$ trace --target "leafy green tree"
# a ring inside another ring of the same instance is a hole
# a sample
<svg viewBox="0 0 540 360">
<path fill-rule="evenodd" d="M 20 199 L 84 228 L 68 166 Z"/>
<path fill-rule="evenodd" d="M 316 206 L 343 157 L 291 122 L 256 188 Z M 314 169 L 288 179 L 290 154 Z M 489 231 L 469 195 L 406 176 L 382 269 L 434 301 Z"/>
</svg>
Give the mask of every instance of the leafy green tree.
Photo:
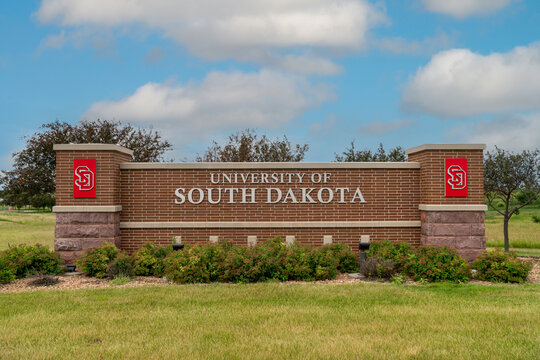
<svg viewBox="0 0 540 360">
<path fill-rule="evenodd" d="M 535 200 L 540 193 L 540 151 L 537 149 L 533 151 L 524 151 L 520 153 L 515 153 L 503 150 L 495 147 L 495 151 L 487 152 L 484 158 L 484 189 L 489 206 L 503 216 L 504 245 L 505 251 L 509 251 L 509 236 L 508 225 L 510 218 L 522 208 Z M 505 205 L 500 210 L 496 205 L 500 201 Z"/>
<path fill-rule="evenodd" d="M 19 152 L 13 154 L 14 166 L 11 171 L 0 171 L 0 196 L 5 204 L 19 207 L 30 204 L 33 197 L 39 195 L 55 193 L 55 178 L 56 156 L 53 148 L 53 144 L 74 143 L 98 143 L 115 144 L 127 147 L 134 151 L 133 161 L 149 162 L 161 160 L 164 153 L 172 147 L 157 131 L 135 128 L 129 124 L 123 124 L 119 122 L 98 119 L 94 121 L 83 121 L 73 125 L 66 122 L 57 121 L 42 125 L 40 131 L 27 138 L 25 148 Z M 50 194 L 49 200 L 44 202 L 50 204 Z M 40 200 L 45 200 L 45 196 Z"/>
<path fill-rule="evenodd" d="M 335 161 L 340 162 L 402 162 L 406 160 L 405 152 L 402 147 L 398 146 L 392 149 L 387 152 L 384 148 L 381 142 L 376 152 L 372 152 L 372 151 L 368 149 L 362 150 L 356 150 L 354 141 L 352 141 L 349 148 L 347 148 L 341 155 L 335 154 Z"/>
<path fill-rule="evenodd" d="M 196 162 L 297 162 L 302 160 L 309 147 L 307 144 L 301 145 L 297 144 L 293 146 L 285 135 L 282 139 L 269 140 L 266 135 L 258 136 L 253 129 L 248 129 L 231 134 L 226 143 L 221 145 L 214 141 L 210 147 L 202 155 L 198 154 L 196 158 Z"/>
</svg>

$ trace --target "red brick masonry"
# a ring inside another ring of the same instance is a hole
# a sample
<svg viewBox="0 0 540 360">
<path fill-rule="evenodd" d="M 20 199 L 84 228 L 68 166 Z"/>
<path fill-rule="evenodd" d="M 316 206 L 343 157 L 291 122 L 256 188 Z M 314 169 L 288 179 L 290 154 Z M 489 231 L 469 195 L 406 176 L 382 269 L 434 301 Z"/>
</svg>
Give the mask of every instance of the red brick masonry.
<svg viewBox="0 0 540 360">
<path fill-rule="evenodd" d="M 55 249 L 70 263 L 85 250 L 106 241 L 112 242 L 131 253 L 146 242 L 170 244 L 173 238 L 189 244 L 204 243 L 211 241 L 230 240 L 239 245 L 248 245 L 248 239 L 260 241 L 277 236 L 288 237 L 301 244 L 321 245 L 325 242 L 345 243 L 357 250 L 361 236 L 369 236 L 371 241 L 383 240 L 406 241 L 416 246 L 423 244 L 449 245 L 471 260 L 485 249 L 482 156 L 483 146 L 474 144 L 426 145 L 408 150 L 409 163 L 180 163 L 130 163 L 131 151 L 116 145 L 94 144 L 56 145 L 57 157 L 57 217 Z M 73 162 L 74 158 L 95 158 L 97 162 L 96 186 L 97 194 L 95 199 L 75 199 L 72 194 Z M 468 159 L 468 198 L 445 198 L 444 193 L 444 158 L 463 157 Z M 222 197 L 218 204 L 210 204 L 207 192 L 211 187 L 216 201 L 219 187 Z M 268 191 L 275 195 L 280 190 L 284 197 L 277 203 L 268 203 Z M 227 177 L 236 175 L 238 183 L 229 183 Z M 200 191 L 205 191 L 205 199 L 199 203 Z M 272 183 L 272 177 L 284 180 Z M 191 202 L 187 200 L 191 188 L 192 192 Z M 320 189 L 321 199 L 316 197 Z M 249 197 L 253 190 L 255 197 Z"/>
</svg>

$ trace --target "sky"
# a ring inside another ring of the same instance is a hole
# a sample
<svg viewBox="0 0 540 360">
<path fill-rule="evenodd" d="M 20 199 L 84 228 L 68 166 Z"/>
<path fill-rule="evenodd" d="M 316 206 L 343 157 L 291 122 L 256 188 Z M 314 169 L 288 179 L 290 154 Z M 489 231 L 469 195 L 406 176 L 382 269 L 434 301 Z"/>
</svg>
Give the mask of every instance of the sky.
<svg viewBox="0 0 540 360">
<path fill-rule="evenodd" d="M 174 146 L 166 158 L 178 161 L 192 161 L 215 140 L 222 142 L 234 131 L 251 128 L 272 138 L 286 136 L 293 143 L 310 144 L 305 161 L 331 161 L 354 141 L 358 149 L 375 149 L 380 142 L 387 148 L 398 146 L 408 148 L 427 143 L 483 143 L 514 151 L 540 147 L 540 0 L 257 0 L 27 0 L 0 2 L 0 169 L 10 169 L 13 153 L 24 148 L 24 137 L 33 135 L 42 124 L 58 120 L 75 124 L 82 120 L 109 119 L 157 130 Z"/>
</svg>

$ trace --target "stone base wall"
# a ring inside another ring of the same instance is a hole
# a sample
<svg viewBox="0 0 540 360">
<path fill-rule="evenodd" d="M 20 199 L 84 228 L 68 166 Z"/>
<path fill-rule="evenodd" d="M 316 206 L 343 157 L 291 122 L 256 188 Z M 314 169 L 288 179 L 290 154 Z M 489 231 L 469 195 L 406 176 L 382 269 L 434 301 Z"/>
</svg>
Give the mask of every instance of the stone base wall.
<svg viewBox="0 0 540 360">
<path fill-rule="evenodd" d="M 459 254 L 470 261 L 474 260 L 478 255 L 486 250 L 486 243 L 484 217 L 484 211 L 421 211 L 422 224 L 421 231 L 421 245 L 446 246 L 457 249 Z"/>
<path fill-rule="evenodd" d="M 119 248 L 121 244 L 120 231 L 120 213 L 105 213 L 101 212 L 91 213 L 74 212 L 72 213 L 56 213 L 56 219 L 54 248 L 60 255 L 65 263 L 71 264 L 87 249 L 99 246 L 104 242 L 112 242 Z"/>
</svg>

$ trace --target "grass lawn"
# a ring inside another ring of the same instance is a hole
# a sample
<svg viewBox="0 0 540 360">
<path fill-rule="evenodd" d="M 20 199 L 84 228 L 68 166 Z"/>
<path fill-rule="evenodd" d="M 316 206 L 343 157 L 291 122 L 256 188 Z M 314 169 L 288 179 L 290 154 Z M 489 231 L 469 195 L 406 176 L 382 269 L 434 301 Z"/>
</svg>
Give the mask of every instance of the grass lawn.
<svg viewBox="0 0 540 360">
<path fill-rule="evenodd" d="M 514 248 L 522 248 L 540 249 L 540 223 L 533 222 L 533 216 L 540 217 L 540 202 L 536 203 L 521 209 L 519 214 L 511 217 L 509 223 L 509 228 L 510 246 Z M 493 210 L 489 210 L 485 216 L 487 247 L 504 247 L 503 222 L 503 217 Z"/>
<path fill-rule="evenodd" d="M 29 213 L 7 212 L 0 212 L 0 250 L 6 249 L 9 245 L 30 244 L 40 243 L 52 249 L 54 244 L 54 236 L 55 214 L 51 213 Z"/>
<path fill-rule="evenodd" d="M 473 284 L 460 285 L 444 284 L 424 286 L 412 286 L 372 283 L 348 284 L 292 284 L 265 283 L 250 285 L 193 285 L 86 290 L 38 291 L 24 293 L 0 294 L 0 359 L 76 358 L 95 359 L 102 358 L 131 359 L 190 358 L 275 359 L 290 358 L 313 359 L 538 359 L 540 355 L 540 290 L 539 284 L 489 286 Z"/>
</svg>

